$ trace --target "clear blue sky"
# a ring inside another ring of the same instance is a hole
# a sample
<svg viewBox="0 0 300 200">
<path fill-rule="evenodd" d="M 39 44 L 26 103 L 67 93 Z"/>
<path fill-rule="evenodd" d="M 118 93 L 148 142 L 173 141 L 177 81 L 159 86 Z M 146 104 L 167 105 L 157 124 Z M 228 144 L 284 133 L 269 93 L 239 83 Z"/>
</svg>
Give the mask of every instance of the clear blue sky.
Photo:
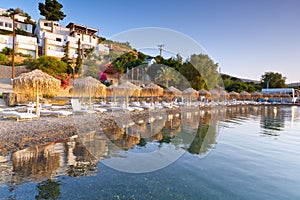
<svg viewBox="0 0 300 200">
<path fill-rule="evenodd" d="M 273 71 L 282 73 L 287 78 L 287 82 L 300 82 L 300 0 L 190 0 L 186 1 L 172 0 L 153 0 L 149 1 L 133 0 L 124 1 L 104 0 L 59 0 L 64 6 L 63 10 L 67 16 L 60 24 L 65 25 L 70 21 L 92 27 L 99 28 L 101 36 L 110 37 L 121 32 L 135 28 L 150 27 L 159 27 L 171 29 L 184 33 L 199 43 L 221 68 L 222 72 L 241 77 L 259 80 L 262 74 L 267 71 Z M 35 21 L 40 17 L 38 9 L 38 2 L 44 2 L 44 0 L 0 0 L 0 7 L 5 8 L 15 8 L 19 7 L 30 14 Z"/>
</svg>

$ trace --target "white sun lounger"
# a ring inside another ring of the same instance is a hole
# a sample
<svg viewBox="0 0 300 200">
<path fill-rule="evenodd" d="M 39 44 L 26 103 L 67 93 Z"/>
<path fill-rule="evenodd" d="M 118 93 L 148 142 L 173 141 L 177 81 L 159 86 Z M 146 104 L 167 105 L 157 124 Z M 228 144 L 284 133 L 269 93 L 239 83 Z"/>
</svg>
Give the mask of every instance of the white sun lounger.
<svg viewBox="0 0 300 200">
<path fill-rule="evenodd" d="M 15 111 L 3 111 L 2 114 L 3 117 L 6 118 L 16 118 L 18 122 L 19 121 L 32 120 L 33 118 L 37 118 L 37 115 L 30 113 L 22 113 Z"/>
<path fill-rule="evenodd" d="M 71 99 L 71 102 L 74 115 L 75 114 L 93 114 L 97 112 L 94 110 L 82 109 L 82 107 L 78 99 Z"/>
<path fill-rule="evenodd" d="M 40 114 L 43 115 L 54 115 L 58 117 L 65 117 L 73 114 L 72 112 L 63 110 L 54 110 L 56 111 L 50 110 L 40 110 Z"/>
<path fill-rule="evenodd" d="M 95 108 L 94 106 L 94 110 L 98 112 L 102 112 L 100 113 L 105 112 L 108 110 L 105 108 L 101 108 L 97 107 Z"/>
</svg>

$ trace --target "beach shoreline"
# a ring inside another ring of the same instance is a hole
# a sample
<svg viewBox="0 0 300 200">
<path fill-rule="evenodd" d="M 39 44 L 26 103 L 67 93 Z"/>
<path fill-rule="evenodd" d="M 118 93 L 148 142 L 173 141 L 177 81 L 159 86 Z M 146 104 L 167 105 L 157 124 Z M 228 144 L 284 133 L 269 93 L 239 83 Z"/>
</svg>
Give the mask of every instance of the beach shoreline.
<svg viewBox="0 0 300 200">
<path fill-rule="evenodd" d="M 83 130 L 88 131 L 98 130 L 108 128 L 115 126 L 120 126 L 119 122 L 125 124 L 131 121 L 137 124 L 141 121 L 145 121 L 149 119 L 150 115 L 148 109 L 143 111 L 135 112 L 126 112 L 122 111 L 114 112 L 107 112 L 89 115 L 76 115 L 63 118 L 53 117 L 42 117 L 36 120 L 19 122 L 12 119 L 0 119 L 0 156 L 6 156 L 12 153 L 26 148 L 44 144 L 51 142 L 58 142 L 64 140 L 66 140 L 72 136 L 77 135 Z M 184 108 L 164 108 L 164 109 L 151 110 L 151 116 L 155 116 L 163 113 L 166 115 L 175 114 L 181 114 Z M 299 106 L 299 104 L 262 104 L 260 105 L 242 105 L 220 106 L 226 108 L 236 106 Z M 192 111 L 200 110 L 211 109 L 212 107 L 199 107 L 201 108 L 193 107 Z M 219 106 L 212 106 L 217 107 Z"/>
</svg>

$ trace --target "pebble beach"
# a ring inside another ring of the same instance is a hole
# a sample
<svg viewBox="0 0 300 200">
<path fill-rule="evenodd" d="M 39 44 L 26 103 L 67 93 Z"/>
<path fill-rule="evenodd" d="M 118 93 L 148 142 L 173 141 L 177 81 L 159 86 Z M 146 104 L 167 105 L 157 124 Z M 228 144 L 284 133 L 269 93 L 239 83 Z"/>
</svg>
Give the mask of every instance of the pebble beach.
<svg viewBox="0 0 300 200">
<path fill-rule="evenodd" d="M 114 112 L 106 112 L 97 114 L 85 115 L 75 115 L 62 118 L 54 117 L 44 117 L 30 121 L 23 121 L 19 122 L 14 119 L 10 119 L 0 118 L 0 156 L 4 156 L 14 152 L 28 147 L 32 147 L 50 142 L 53 142 L 63 140 L 75 135 L 83 131 L 92 131 L 112 127 L 117 125 L 121 122 L 126 124 L 130 121 L 137 123 L 142 120 L 145 120 L 149 118 L 149 111 L 145 110 L 146 111 L 132 112 L 126 112 L 122 111 Z M 172 114 L 179 113 L 180 109 L 172 108 L 174 109 L 155 110 L 151 112 L 151 116 L 158 114 L 163 111 L 167 114 Z"/>
</svg>

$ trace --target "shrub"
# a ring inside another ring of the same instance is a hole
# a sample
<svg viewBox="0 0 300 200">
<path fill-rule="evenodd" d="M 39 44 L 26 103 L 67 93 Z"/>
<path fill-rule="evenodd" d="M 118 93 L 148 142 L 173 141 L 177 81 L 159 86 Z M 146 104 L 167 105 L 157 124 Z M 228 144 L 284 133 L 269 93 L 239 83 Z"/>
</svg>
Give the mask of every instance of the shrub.
<svg viewBox="0 0 300 200">
<path fill-rule="evenodd" d="M 5 61 L 6 60 L 6 56 L 4 54 L 0 53 L 0 61 Z"/>
<path fill-rule="evenodd" d="M 7 47 L 5 47 L 4 49 L 3 47 L 2 53 L 6 55 L 12 55 L 12 49 Z"/>
</svg>

